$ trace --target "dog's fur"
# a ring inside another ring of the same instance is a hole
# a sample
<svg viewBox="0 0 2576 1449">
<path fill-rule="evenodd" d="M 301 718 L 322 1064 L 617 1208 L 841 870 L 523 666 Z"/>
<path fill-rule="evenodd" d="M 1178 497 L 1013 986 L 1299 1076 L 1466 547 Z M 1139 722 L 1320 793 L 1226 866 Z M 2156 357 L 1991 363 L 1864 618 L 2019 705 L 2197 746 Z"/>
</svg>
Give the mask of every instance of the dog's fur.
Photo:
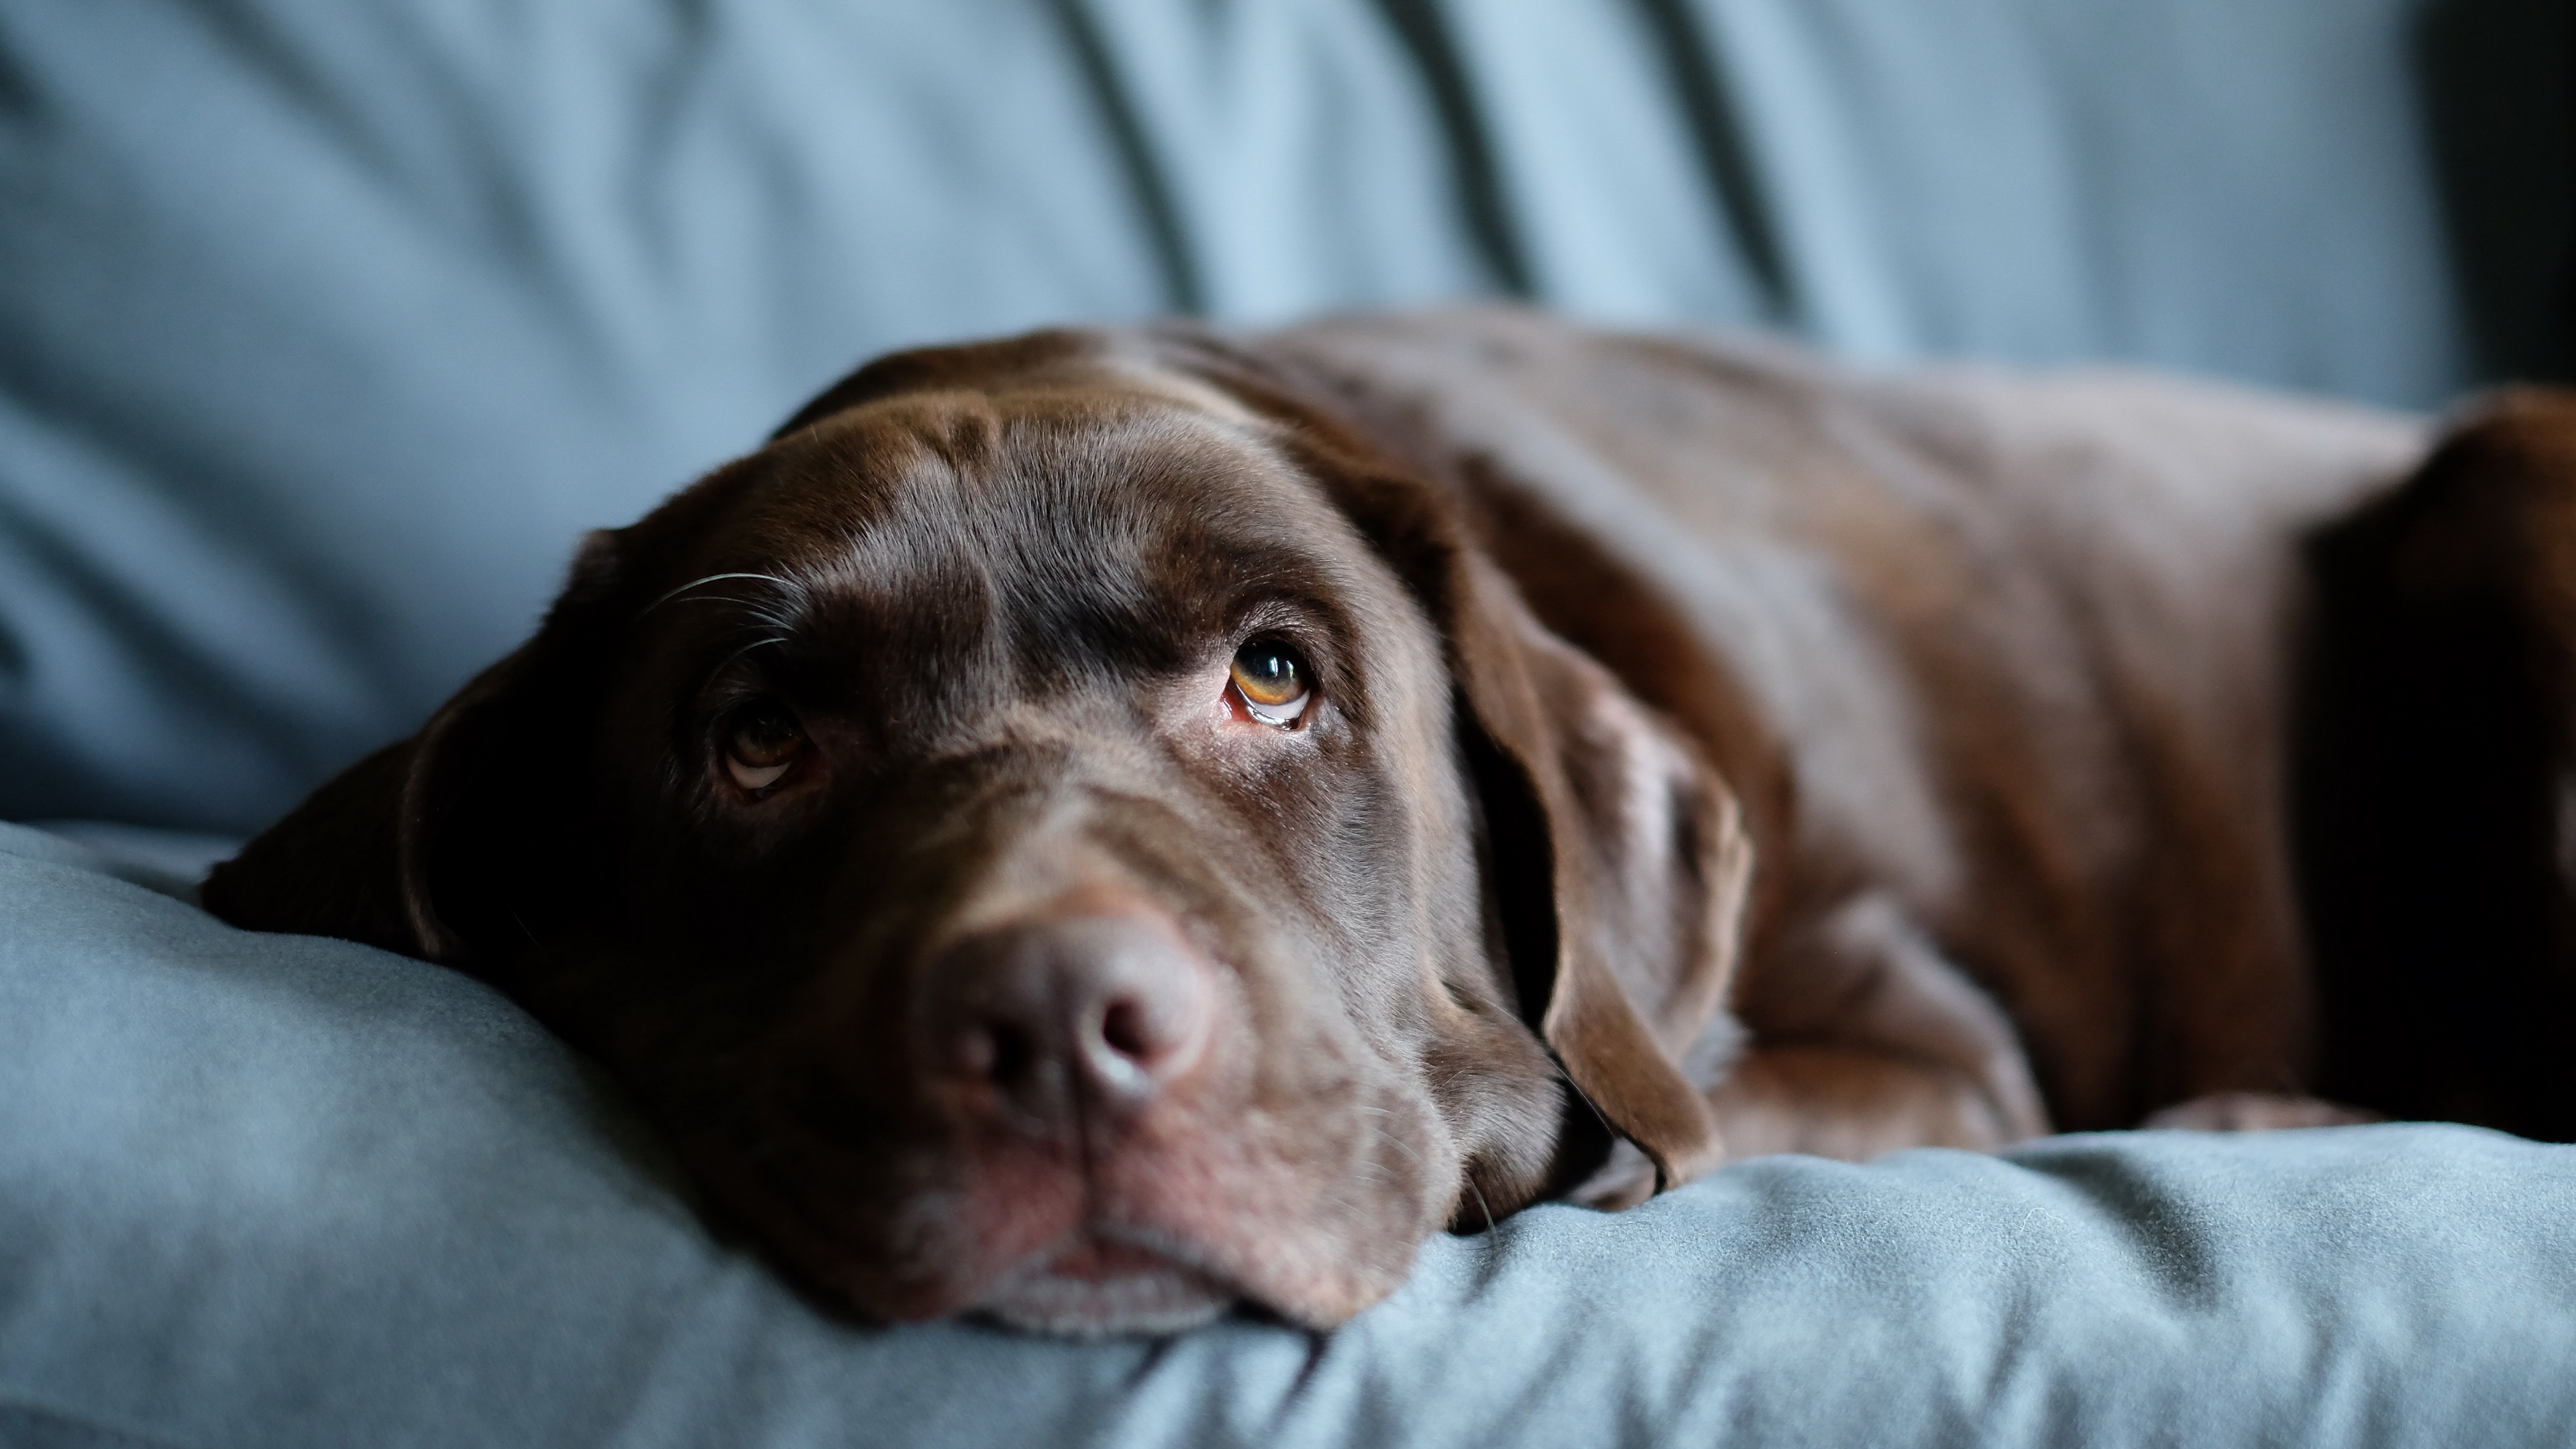
<svg viewBox="0 0 2576 1449">
<path fill-rule="evenodd" d="M 1918 1143 L 1990 1148 L 2053 1129 L 2310 1121 L 2316 1035 L 2286 808 L 2305 537 L 2389 490 L 2425 446 L 2415 424 L 2352 410 L 2117 374 L 1857 376 L 1768 345 L 1605 336 L 1510 312 L 1462 312 L 1227 339 L 1191 328 L 1056 333 L 881 359 L 633 528 L 592 536 L 545 627 L 404 741 L 355 766 L 210 878 L 208 906 L 239 925 L 336 934 L 476 971 L 610 1065 L 722 1203 L 806 1281 L 870 1314 L 913 1319 L 971 1309 L 1060 1330 L 1176 1326 L 1245 1296 L 1300 1322 L 1334 1324 L 1393 1288 L 1424 1238 L 1558 1193 L 1625 1204 L 1736 1155 L 1793 1148 L 1858 1158 Z M 1250 712 L 1227 666 L 1248 639 L 1293 649 L 1313 688 L 1288 726 Z M 742 785 L 741 720 L 788 709 L 800 742 L 781 784 Z M 2576 496 L 2576 461 L 2527 466 Z M 2316 700 L 2365 691 L 2320 668 Z"/>
</svg>

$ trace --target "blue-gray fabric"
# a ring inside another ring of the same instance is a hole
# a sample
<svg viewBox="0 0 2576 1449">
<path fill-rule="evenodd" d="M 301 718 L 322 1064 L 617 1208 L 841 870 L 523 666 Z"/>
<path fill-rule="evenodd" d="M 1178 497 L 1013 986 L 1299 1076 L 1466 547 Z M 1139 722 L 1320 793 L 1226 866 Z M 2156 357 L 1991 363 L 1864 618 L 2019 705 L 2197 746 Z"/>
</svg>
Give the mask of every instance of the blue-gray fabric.
<svg viewBox="0 0 2576 1449">
<path fill-rule="evenodd" d="M 1236 322 L 1506 291 L 1625 323 L 1728 320 L 1784 327 L 1859 357 L 2126 358 L 2410 406 L 2441 402 L 2468 378 L 2408 58 L 2421 0 L 1148 0 L 0 0 L 0 818 L 85 817 L 246 832 L 426 710 L 530 627 L 582 528 L 624 523 L 878 349 L 1054 322 L 1192 310 Z"/>
<path fill-rule="evenodd" d="M 1997 1160 L 1924 1152 L 1861 1169 L 1790 1158 L 1747 1164 L 1617 1218 L 1543 1207 L 1478 1238 L 1437 1240 L 1399 1295 L 1328 1339 L 1241 1318 L 1166 1344 L 1043 1342 L 966 1324 L 883 1332 L 830 1320 L 707 1229 L 615 1091 L 509 1005 L 463 977 L 339 942 L 233 933 L 185 903 L 187 879 L 222 842 L 136 826 L 243 833 L 424 712 L 533 624 L 580 529 L 623 523 L 879 349 L 1055 322 L 1193 311 L 1231 322 L 1505 293 L 1624 323 L 1729 321 L 1785 329 L 1858 357 L 2123 358 L 2407 406 L 2437 405 L 2470 379 L 2409 65 L 2420 0 L 770 0 L 0 0 L 0 818 L 90 817 L 71 840 L 0 825 L 0 1445 L 607 1444 L 2576 1443 L 2576 1153 L 2450 1128 L 2063 1140 Z"/>
<path fill-rule="evenodd" d="M 0 1444 L 209 1446 L 1154 1445 L 1982 1444 L 2569 1445 L 2576 1434 L 2576 1151 L 2453 1126 L 2385 1126 L 2238 1139 L 2168 1132 L 2054 1139 L 2001 1158 L 1917 1151 L 1862 1168 L 1788 1156 L 1742 1164 L 1624 1215 L 1542 1206 L 1477 1237 L 1433 1241 L 1404 1289 L 1330 1337 L 1239 1317 L 1169 1342 L 1041 1340 L 969 1324 L 883 1330 L 833 1321 L 704 1228 L 617 1094 L 519 1011 L 463 976 L 347 943 L 238 933 L 52 836 L 0 826 Z"/>
</svg>

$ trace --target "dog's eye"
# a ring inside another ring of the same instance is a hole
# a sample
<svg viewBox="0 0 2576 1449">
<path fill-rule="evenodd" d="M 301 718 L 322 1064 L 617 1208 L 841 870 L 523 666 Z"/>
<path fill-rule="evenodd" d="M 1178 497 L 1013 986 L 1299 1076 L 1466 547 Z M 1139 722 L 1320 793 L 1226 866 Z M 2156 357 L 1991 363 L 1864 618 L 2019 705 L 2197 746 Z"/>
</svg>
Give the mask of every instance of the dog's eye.
<svg viewBox="0 0 2576 1449">
<path fill-rule="evenodd" d="M 791 770 L 808 743 L 793 713 L 776 700 L 763 700 L 737 711 L 726 720 L 723 736 L 726 771 L 734 783 L 746 791 L 759 792 L 777 783 Z"/>
<path fill-rule="evenodd" d="M 1301 714 L 1312 697 L 1307 681 L 1308 669 L 1296 653 L 1276 640 L 1257 639 L 1244 645 L 1235 656 L 1231 669 L 1231 681 L 1244 703 L 1247 713 L 1264 723 L 1287 726 Z"/>
</svg>

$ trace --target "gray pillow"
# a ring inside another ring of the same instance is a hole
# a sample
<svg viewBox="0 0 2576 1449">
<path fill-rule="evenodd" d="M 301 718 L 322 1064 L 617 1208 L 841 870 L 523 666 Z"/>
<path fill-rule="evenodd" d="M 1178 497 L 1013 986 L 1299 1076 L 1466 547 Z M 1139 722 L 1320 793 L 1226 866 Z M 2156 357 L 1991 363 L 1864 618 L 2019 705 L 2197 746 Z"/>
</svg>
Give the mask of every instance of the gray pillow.
<svg viewBox="0 0 2576 1449">
<path fill-rule="evenodd" d="M 337 941 L 240 933 L 116 873 L 92 848 L 0 826 L 0 1444 L 290 1448 L 305 1445 L 1237 1445 L 1896 1444 L 2567 1444 L 2576 1394 L 2576 1152 L 2461 1127 L 2393 1126 L 2234 1139 L 2175 1133 L 2058 1138 L 1998 1159 L 1925 1150 L 1861 1168 L 1790 1156 L 1747 1162 L 1619 1216 L 1544 1205 L 1477 1237 L 1435 1240 L 1398 1294 L 1329 1337 L 1240 1316 L 1171 1341 L 1055 1342 L 968 1323 L 880 1330 L 821 1313 L 701 1222 L 651 1136 L 586 1065 L 493 992 L 446 970 Z"/>
</svg>

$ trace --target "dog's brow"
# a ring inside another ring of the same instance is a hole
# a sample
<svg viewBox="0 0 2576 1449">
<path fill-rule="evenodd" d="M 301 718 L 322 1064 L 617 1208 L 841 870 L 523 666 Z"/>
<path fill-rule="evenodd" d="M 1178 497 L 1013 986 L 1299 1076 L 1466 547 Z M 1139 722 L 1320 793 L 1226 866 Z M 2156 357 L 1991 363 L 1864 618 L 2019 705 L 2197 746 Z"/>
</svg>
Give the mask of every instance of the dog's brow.
<svg viewBox="0 0 2576 1449">
<path fill-rule="evenodd" d="M 796 586 L 770 572 L 712 572 L 704 578 L 694 578 L 636 611 L 636 619 L 641 619 L 689 590 L 713 583 L 722 583 L 730 578 L 756 578 L 762 583 L 775 583 L 778 587 L 793 590 Z"/>
</svg>

